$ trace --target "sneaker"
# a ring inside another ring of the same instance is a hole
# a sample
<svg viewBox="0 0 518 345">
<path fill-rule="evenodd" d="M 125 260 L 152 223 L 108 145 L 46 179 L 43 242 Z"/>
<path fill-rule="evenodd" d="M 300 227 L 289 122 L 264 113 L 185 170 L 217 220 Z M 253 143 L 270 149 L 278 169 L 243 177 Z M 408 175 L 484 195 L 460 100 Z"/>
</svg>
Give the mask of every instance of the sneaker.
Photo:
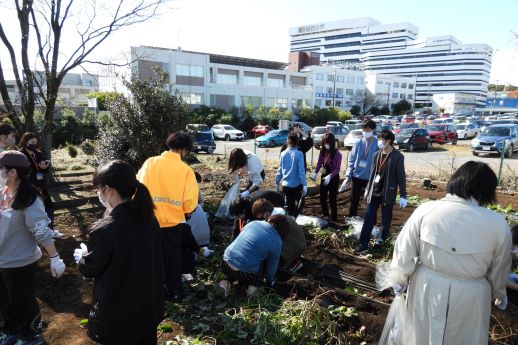
<svg viewBox="0 0 518 345">
<path fill-rule="evenodd" d="M 43 334 L 40 334 L 29 340 L 24 340 L 18 339 L 18 341 L 14 344 L 17 345 L 43 345 L 45 344 L 45 340 L 43 336 Z"/>
<path fill-rule="evenodd" d="M 361 244 L 354 249 L 354 254 L 356 255 L 367 254 L 369 252 L 369 248 L 368 245 L 361 245 Z"/>
<path fill-rule="evenodd" d="M 373 247 L 378 248 L 382 248 L 384 243 L 383 239 L 381 238 L 376 238 L 375 241 L 375 246 Z"/>
<path fill-rule="evenodd" d="M 17 343 L 18 339 L 16 335 L 11 335 L 0 332 L 0 345 L 13 345 Z"/>
<path fill-rule="evenodd" d="M 218 285 L 223 291 L 225 297 L 228 297 L 230 292 L 231 286 L 230 287 L 230 282 L 227 280 L 223 280 L 219 282 Z"/>
<path fill-rule="evenodd" d="M 64 237 L 65 235 L 59 231 L 57 230 L 53 230 L 53 238 L 56 239 L 60 239 Z"/>
<path fill-rule="evenodd" d="M 194 277 L 190 274 L 182 274 L 182 282 L 189 282 L 194 280 Z"/>
<path fill-rule="evenodd" d="M 299 260 L 295 260 L 288 268 L 289 271 L 294 273 L 298 271 L 299 269 L 303 267 L 303 265 L 301 261 Z"/>
</svg>

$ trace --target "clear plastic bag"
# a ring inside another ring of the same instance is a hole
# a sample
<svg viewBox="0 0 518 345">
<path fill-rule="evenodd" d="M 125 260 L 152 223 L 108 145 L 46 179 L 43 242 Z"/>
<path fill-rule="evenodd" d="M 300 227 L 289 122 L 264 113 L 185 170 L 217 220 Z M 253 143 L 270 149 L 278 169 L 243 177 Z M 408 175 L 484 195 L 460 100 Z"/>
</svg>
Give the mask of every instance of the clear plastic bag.
<svg viewBox="0 0 518 345">
<path fill-rule="evenodd" d="M 378 345 L 409 345 L 410 343 L 405 342 L 406 335 L 405 325 L 406 327 L 406 301 L 404 295 L 400 295 L 395 297 L 390 307 L 383 330 L 382 334 L 378 343 Z"/>
<path fill-rule="evenodd" d="M 348 220 L 346 224 L 350 227 L 351 231 L 348 235 L 348 237 L 353 237 L 359 240 L 364 221 L 361 217 L 353 217 Z M 381 237 L 381 232 L 379 228 L 375 226 L 374 225 L 372 232 L 372 237 L 376 239 Z"/>
<path fill-rule="evenodd" d="M 222 200 L 215 215 L 215 217 L 220 218 L 228 218 L 229 216 L 229 209 L 230 205 L 233 201 L 239 197 L 240 185 L 240 180 L 236 180 L 232 185 L 225 196 Z"/>
<path fill-rule="evenodd" d="M 299 215 L 296 220 L 297 224 L 301 226 L 313 226 L 318 228 L 322 228 L 327 226 L 327 221 L 317 217 L 309 216 Z"/>
</svg>

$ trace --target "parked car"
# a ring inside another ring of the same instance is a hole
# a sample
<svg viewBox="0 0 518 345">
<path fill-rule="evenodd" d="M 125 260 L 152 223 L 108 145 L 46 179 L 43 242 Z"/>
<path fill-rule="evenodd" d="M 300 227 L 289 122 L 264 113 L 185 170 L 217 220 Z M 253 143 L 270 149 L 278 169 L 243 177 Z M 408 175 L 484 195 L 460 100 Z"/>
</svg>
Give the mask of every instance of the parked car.
<svg viewBox="0 0 518 345">
<path fill-rule="evenodd" d="M 412 115 L 407 115 L 403 116 L 403 117 L 401 121 L 403 123 L 414 123 L 416 119 L 416 117 Z"/>
<path fill-rule="evenodd" d="M 428 133 L 425 129 L 417 128 L 408 128 L 399 132 L 394 141 L 394 146 L 398 146 L 400 150 L 403 149 L 407 150 L 411 152 L 415 149 L 421 148 L 428 150 L 432 148 L 432 141 Z"/>
<path fill-rule="evenodd" d="M 212 154 L 216 148 L 216 143 L 215 143 L 213 134 L 209 131 L 210 132 L 190 132 L 188 133 L 191 138 L 193 142 L 193 152 L 198 153 L 203 151 L 207 153 Z"/>
<path fill-rule="evenodd" d="M 448 113 L 443 113 L 439 115 L 441 116 L 439 117 L 444 118 L 450 118 L 450 114 Z"/>
<path fill-rule="evenodd" d="M 496 153 L 501 154 L 503 150 L 505 157 L 510 158 L 515 151 L 518 151 L 518 125 L 494 125 L 487 128 L 476 138 L 472 142 L 472 152 L 474 156 L 478 156 L 481 153 L 487 153 L 491 154 Z"/>
<path fill-rule="evenodd" d="M 292 126 L 297 125 L 307 134 L 311 134 L 313 129 L 313 128 L 306 124 L 306 123 L 298 121 L 294 121 L 290 123 L 290 127 L 294 127 Z"/>
<path fill-rule="evenodd" d="M 326 124 L 326 126 L 336 126 L 340 127 L 345 128 L 349 131 L 350 130 L 348 126 L 347 127 L 344 123 L 337 121 L 328 121 Z"/>
<path fill-rule="evenodd" d="M 480 132 L 480 128 L 478 128 L 475 124 L 471 123 L 464 123 L 456 125 L 457 133 L 459 139 L 463 139 L 465 140 L 476 137 Z"/>
<path fill-rule="evenodd" d="M 202 124 L 189 124 L 186 126 L 186 130 L 188 133 L 195 132 L 199 132 L 210 133 L 211 131 L 210 127 L 208 125 Z"/>
<path fill-rule="evenodd" d="M 434 120 L 438 119 L 438 116 L 434 115 L 429 115 L 426 119 L 426 124 L 432 124 Z"/>
<path fill-rule="evenodd" d="M 217 124 L 219 125 L 214 125 L 212 128 L 212 132 L 216 140 L 217 139 L 223 139 L 227 141 L 234 140 L 243 140 L 244 138 L 244 133 L 241 131 L 234 128 L 233 126 L 229 125 Z"/>
<path fill-rule="evenodd" d="M 454 120 L 451 118 L 442 118 L 440 119 L 436 119 L 432 121 L 432 124 L 454 124 Z"/>
<path fill-rule="evenodd" d="M 419 128 L 419 125 L 416 123 L 402 123 L 393 129 L 392 132 L 395 134 L 397 134 L 402 130 L 410 128 Z"/>
<path fill-rule="evenodd" d="M 350 129 L 348 130 L 361 129 L 363 125 L 363 122 L 360 120 L 347 120 L 343 123 Z"/>
<path fill-rule="evenodd" d="M 353 150 L 352 149 L 355 143 L 362 139 L 363 133 L 363 132 L 364 131 L 356 129 L 358 130 L 354 130 L 350 131 L 344 140 L 344 147 L 349 150 Z"/>
<path fill-rule="evenodd" d="M 442 144 L 451 143 L 456 146 L 458 138 L 456 130 L 454 125 L 448 124 L 434 124 L 426 126 L 426 130 L 427 130 L 433 143 Z"/>
<path fill-rule="evenodd" d="M 288 135 L 291 132 L 288 130 L 273 130 L 264 135 L 260 137 L 256 138 L 256 145 L 260 147 L 262 146 L 265 147 L 273 147 L 278 145 L 282 145 L 287 141 Z"/>
<path fill-rule="evenodd" d="M 313 142 L 315 147 L 318 149 L 321 147 L 322 139 L 323 135 L 327 132 L 331 133 L 335 136 L 337 147 L 342 143 L 349 132 L 348 128 L 336 126 L 327 126 L 325 127 L 316 127 L 312 133 Z M 318 131 L 314 131 L 318 128 Z"/>
<path fill-rule="evenodd" d="M 248 131 L 250 139 L 251 138 L 256 138 L 266 134 L 267 133 L 273 130 L 274 130 L 274 128 L 268 125 L 258 125 Z"/>
<path fill-rule="evenodd" d="M 376 129 L 377 132 L 380 132 L 382 130 L 387 130 L 392 131 L 394 130 L 394 126 L 391 124 L 378 124 L 377 128 Z"/>
</svg>

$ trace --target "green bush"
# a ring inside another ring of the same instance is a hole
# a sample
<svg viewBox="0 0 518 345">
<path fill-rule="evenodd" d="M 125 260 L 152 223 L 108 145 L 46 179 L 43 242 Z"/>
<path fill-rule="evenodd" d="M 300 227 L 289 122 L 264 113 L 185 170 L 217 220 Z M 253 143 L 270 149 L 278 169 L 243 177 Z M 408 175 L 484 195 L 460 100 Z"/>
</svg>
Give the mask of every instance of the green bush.
<svg viewBox="0 0 518 345">
<path fill-rule="evenodd" d="M 93 155 L 95 152 L 95 147 L 94 143 L 90 140 L 84 140 L 80 145 L 81 150 L 87 155 Z"/>
<path fill-rule="evenodd" d="M 68 153 L 71 158 L 73 158 L 77 157 L 78 153 L 77 149 L 74 145 L 67 143 L 66 144 Z"/>
</svg>

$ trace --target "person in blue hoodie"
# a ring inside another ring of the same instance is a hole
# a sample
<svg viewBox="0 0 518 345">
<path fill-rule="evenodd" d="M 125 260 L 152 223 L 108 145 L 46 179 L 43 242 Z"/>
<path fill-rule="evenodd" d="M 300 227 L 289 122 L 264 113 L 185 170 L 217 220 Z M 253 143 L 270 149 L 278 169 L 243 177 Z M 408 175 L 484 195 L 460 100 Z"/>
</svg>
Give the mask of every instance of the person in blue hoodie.
<svg viewBox="0 0 518 345">
<path fill-rule="evenodd" d="M 304 164 L 304 156 L 302 152 L 297 149 L 298 141 L 299 139 L 297 133 L 291 133 L 287 140 L 288 148 L 281 153 L 278 171 L 276 177 L 277 192 L 280 190 L 280 185 L 282 185 L 285 196 L 287 211 L 287 213 L 295 218 L 299 215 L 300 211 L 299 206 L 301 200 L 307 193 L 307 187 L 306 172 Z"/>
<path fill-rule="evenodd" d="M 338 192 L 344 192 L 348 184 L 352 181 L 351 201 L 349 209 L 349 217 L 353 217 L 357 216 L 359 202 L 361 196 L 369 181 L 370 173 L 374 154 L 378 151 L 377 139 L 373 134 L 377 124 L 372 120 L 368 120 L 362 125 L 363 138 L 355 143 L 349 157 L 348 166 L 345 177 L 345 179 Z"/>
</svg>

